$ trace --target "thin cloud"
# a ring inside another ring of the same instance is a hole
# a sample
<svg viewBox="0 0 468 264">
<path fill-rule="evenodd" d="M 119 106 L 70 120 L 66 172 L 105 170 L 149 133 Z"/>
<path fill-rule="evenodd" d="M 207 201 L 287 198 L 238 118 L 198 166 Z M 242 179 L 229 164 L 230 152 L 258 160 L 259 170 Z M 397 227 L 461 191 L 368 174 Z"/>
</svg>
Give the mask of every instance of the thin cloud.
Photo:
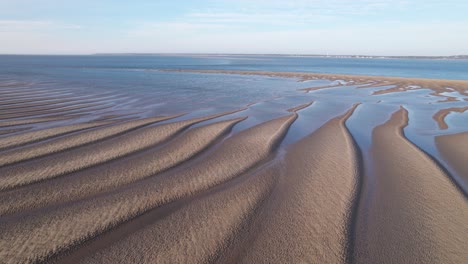
<svg viewBox="0 0 468 264">
<path fill-rule="evenodd" d="M 40 31 L 50 30 L 65 29 L 81 29 L 82 27 L 78 25 L 71 24 L 59 23 L 51 21 L 31 20 L 0 20 L 0 32 L 17 32 Z"/>
</svg>

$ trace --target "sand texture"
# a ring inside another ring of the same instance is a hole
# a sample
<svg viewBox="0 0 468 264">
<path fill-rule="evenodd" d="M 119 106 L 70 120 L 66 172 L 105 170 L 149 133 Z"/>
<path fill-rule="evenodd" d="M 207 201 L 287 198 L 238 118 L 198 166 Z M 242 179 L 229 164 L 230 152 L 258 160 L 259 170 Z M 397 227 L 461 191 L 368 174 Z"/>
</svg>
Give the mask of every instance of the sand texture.
<svg viewBox="0 0 468 264">
<path fill-rule="evenodd" d="M 366 214 L 362 213 L 358 219 L 356 238 L 357 247 L 356 258 L 359 263 L 462 263 L 467 259 L 468 255 L 464 241 L 468 241 L 468 227 L 466 223 L 468 216 L 468 205 L 464 196 L 455 188 L 447 175 L 426 155 L 405 139 L 401 129 L 407 125 L 407 111 L 403 108 L 393 114 L 390 120 L 373 131 L 373 145 L 371 152 L 373 156 L 375 184 L 372 198 L 369 202 Z"/>
<path fill-rule="evenodd" d="M 465 184 L 468 184 L 468 133 L 466 132 L 464 133 L 459 133 L 457 134 L 440 136 L 436 137 L 436 143 L 438 148 L 442 155 L 443 159 L 447 161 L 457 172 L 463 179 Z"/>
<path fill-rule="evenodd" d="M 319 80 L 320 85 L 302 89 L 291 88 L 290 94 L 230 107 L 220 105 L 186 111 L 174 102 L 146 102 L 140 97 L 111 91 L 82 94 L 73 89 L 46 88 L 25 82 L 0 82 L 0 263 L 340 263 L 465 263 L 468 258 L 468 206 L 465 187 L 468 181 L 468 134 L 459 118 L 466 114 L 466 108 L 455 92 L 464 97 L 467 81 L 455 81 L 301 73 L 220 71 L 196 71 L 204 74 L 213 73 L 294 77 L 302 81 Z M 410 105 L 400 97 L 414 91 L 420 96 Z M 405 130 L 425 138 L 418 146 Z M 457 112 L 458 116 L 446 118 L 452 112 Z M 421 124 L 434 130 L 420 129 Z M 421 96 L 427 87 L 427 97 Z M 425 98 L 432 98 L 428 105 Z"/>
</svg>

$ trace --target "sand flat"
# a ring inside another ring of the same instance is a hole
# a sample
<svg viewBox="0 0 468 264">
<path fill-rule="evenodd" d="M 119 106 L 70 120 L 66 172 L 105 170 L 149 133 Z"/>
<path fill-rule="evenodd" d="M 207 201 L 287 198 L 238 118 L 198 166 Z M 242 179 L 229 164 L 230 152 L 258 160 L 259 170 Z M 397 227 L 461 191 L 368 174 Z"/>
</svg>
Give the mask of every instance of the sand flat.
<svg viewBox="0 0 468 264">
<path fill-rule="evenodd" d="M 46 88 L 49 84 L 39 85 L 5 81 L 0 87 L 0 263 L 359 263 L 464 263 L 468 256 L 468 205 L 464 188 L 456 176 L 467 180 L 467 134 L 464 122 L 445 122 L 445 116 L 452 111 L 466 111 L 462 100 L 468 90 L 467 81 L 299 73 L 201 70 L 187 72 L 234 74 L 246 84 L 261 77 L 243 76 L 252 75 L 297 78 L 289 81 L 324 80 L 291 87 L 271 87 L 270 96 L 255 101 L 225 90 L 220 98 L 196 97 L 202 104 L 185 95 L 172 102 L 174 93 L 151 95 L 159 89 L 147 91 L 148 97 L 105 89 L 84 94 L 74 88 Z M 401 105 L 411 110 L 410 117 L 404 107 L 392 113 Z M 405 138 L 402 128 L 415 143 Z"/>
</svg>

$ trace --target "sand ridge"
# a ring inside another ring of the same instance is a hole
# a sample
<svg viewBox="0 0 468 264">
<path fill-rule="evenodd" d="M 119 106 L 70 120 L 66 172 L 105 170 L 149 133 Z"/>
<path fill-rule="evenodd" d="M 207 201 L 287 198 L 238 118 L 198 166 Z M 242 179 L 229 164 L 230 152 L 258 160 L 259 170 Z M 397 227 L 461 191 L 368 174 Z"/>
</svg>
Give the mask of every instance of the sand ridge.
<svg viewBox="0 0 468 264">
<path fill-rule="evenodd" d="M 256 228 L 258 233 L 252 243 L 245 246 L 245 255 L 240 257 L 239 262 L 246 263 L 282 263 L 291 262 L 298 263 L 302 262 L 315 263 L 344 263 L 347 259 L 349 230 L 348 225 L 351 207 L 356 195 L 359 174 L 359 170 L 355 146 L 343 123 L 354 112 L 354 107 L 344 115 L 333 119 L 306 138 L 293 145 L 286 155 L 285 160 L 285 170 L 278 180 L 278 186 L 273 193 L 267 212 L 261 219 L 261 223 Z"/>
<path fill-rule="evenodd" d="M 441 153 L 443 158 L 453 167 L 462 178 L 465 184 L 468 184 L 468 168 L 467 164 L 468 150 L 468 132 L 449 135 L 437 136 L 435 141 L 438 149 Z"/>
<path fill-rule="evenodd" d="M 0 193 L 0 215 L 22 211 L 33 208 L 42 207 L 55 203 L 62 203 L 94 195 L 127 184 L 134 182 L 159 173 L 187 160 L 207 148 L 216 140 L 226 133 L 236 124 L 246 118 L 237 118 L 230 120 L 222 121 L 195 128 L 165 144 L 159 148 L 154 148 L 144 152 L 119 159 L 103 165 L 84 170 L 79 171 L 65 177 L 61 177 L 55 180 L 28 186 L 8 192 Z"/>
<path fill-rule="evenodd" d="M 270 121 L 239 133 L 227 140 L 206 159 L 182 171 L 168 177 L 149 178 L 117 192 L 107 194 L 97 199 L 85 200 L 81 202 L 38 215 L 23 216 L 17 221 L 12 221 L 0 226 L 0 230 L 4 235 L 0 241 L 0 256 L 15 261 L 30 261 L 44 259 L 83 240 L 94 236 L 116 225 L 143 213 L 150 209 L 209 188 L 232 178 L 248 169 L 267 157 L 282 138 L 291 124 L 297 118 L 295 114 Z M 37 238 L 43 241 L 47 238 L 47 243 L 38 244 Z M 63 233 L 69 234 L 66 236 L 59 235 Z"/>
<path fill-rule="evenodd" d="M 374 196 L 369 202 L 369 207 L 365 213 L 361 211 L 358 216 L 356 261 L 360 263 L 393 263 L 397 262 L 424 263 L 462 263 L 467 256 L 463 241 L 468 241 L 468 235 L 466 223 L 468 216 L 468 206 L 464 197 L 453 185 L 448 176 L 424 153 L 407 140 L 402 132 L 402 128 L 408 124 L 407 111 L 403 108 L 394 113 L 390 120 L 374 129 L 373 134 L 372 150 L 374 169 L 373 177 L 376 177 Z"/>
</svg>

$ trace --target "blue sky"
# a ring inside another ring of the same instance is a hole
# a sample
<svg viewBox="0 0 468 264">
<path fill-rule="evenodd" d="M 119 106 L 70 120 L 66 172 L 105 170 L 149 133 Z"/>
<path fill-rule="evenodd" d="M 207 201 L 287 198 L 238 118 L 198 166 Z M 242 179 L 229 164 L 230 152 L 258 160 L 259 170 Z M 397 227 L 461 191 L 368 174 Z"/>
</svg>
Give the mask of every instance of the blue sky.
<svg viewBox="0 0 468 264">
<path fill-rule="evenodd" d="M 73 1 L 63 0 L 0 0 L 0 54 L 78 54 L 128 52 L 157 53 L 272 53 L 295 54 L 357 54 L 380 55 L 443 55 L 468 54 L 468 0 L 441 1 L 427 0 L 402 1 L 398 0 L 293 0 L 289 1 L 269 0 L 209 0 L 205 1 L 185 0 L 156 1 L 90 0 Z"/>
</svg>

